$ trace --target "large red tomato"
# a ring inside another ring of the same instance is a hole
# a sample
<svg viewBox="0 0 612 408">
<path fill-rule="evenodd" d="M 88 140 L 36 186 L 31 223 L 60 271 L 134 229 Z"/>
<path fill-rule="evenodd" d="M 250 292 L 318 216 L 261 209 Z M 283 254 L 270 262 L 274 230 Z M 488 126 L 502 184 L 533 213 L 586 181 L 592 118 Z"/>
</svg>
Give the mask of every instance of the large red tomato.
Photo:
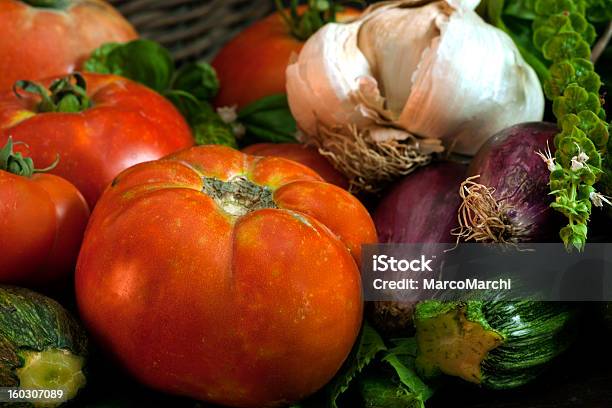
<svg viewBox="0 0 612 408">
<path fill-rule="evenodd" d="M 11 140 L 0 152 L 0 232 L 0 283 L 39 286 L 57 282 L 69 276 L 74 269 L 81 242 L 89 215 L 89 208 L 83 197 L 72 184 L 60 177 L 48 174 L 33 174 L 33 164 L 19 154 L 13 154 Z"/>
<path fill-rule="evenodd" d="M 5 142 L 9 136 L 26 143 L 30 146 L 29 153 L 37 164 L 47 166 L 58 156 L 62 157 L 59 163 L 51 172 L 65 178 L 77 186 L 92 207 L 108 183 L 121 171 L 137 163 L 157 159 L 170 153 L 193 145 L 191 131 L 181 115 L 170 102 L 150 89 L 121 77 L 109 75 L 83 74 L 87 90 L 87 97 L 91 106 L 79 112 L 40 112 L 50 108 L 41 105 L 40 95 L 21 91 L 18 96 L 11 92 L 0 93 L 0 143 Z M 69 88 L 79 86 L 69 81 L 65 86 Z M 60 102 L 56 108 L 61 110 Z"/>
<path fill-rule="evenodd" d="M 358 333 L 362 317 L 362 298 L 358 265 L 361 243 L 376 242 L 375 228 L 367 211 L 352 195 L 338 187 L 322 182 L 318 175 L 303 165 L 282 158 L 249 156 L 227 147 L 210 145 L 191 148 L 158 161 L 136 165 L 119 175 L 101 198 L 93 214 L 78 261 L 76 277 L 77 298 L 81 315 L 95 337 L 143 383 L 162 390 L 228 406 L 245 407 L 283 406 L 311 394 L 329 381 L 345 360 Z"/>
<path fill-rule="evenodd" d="M 278 12 L 277 12 L 255 23 L 240 33 L 224 46 L 211 63 L 217 72 L 221 85 L 220 90 L 215 101 L 215 106 L 230 106 L 237 105 L 238 109 L 263 97 L 286 92 L 285 87 L 285 71 L 292 55 L 299 53 L 304 43 L 292 35 L 289 28 Z M 359 14 L 359 10 L 347 8 L 337 15 L 338 21 L 345 21 Z M 305 8 L 301 7 L 298 12 L 304 12 Z"/>
<path fill-rule="evenodd" d="M 15 81 L 25 79 L 39 79 L 66 74 L 73 71 L 94 49 L 107 42 L 126 42 L 138 36 L 130 24 L 104 0 L 0 0 L 0 25 L 2 34 L 0 36 L 0 90 L 9 90 Z"/>
<path fill-rule="evenodd" d="M 348 179 L 339 171 L 323 156 L 318 151 L 315 147 L 305 145 L 296 143 L 259 143 L 245 147 L 242 151 L 248 154 L 262 156 L 272 156 L 286 158 L 298 162 L 307 166 L 316 171 L 326 182 L 337 185 L 345 189 L 349 187 Z"/>
</svg>

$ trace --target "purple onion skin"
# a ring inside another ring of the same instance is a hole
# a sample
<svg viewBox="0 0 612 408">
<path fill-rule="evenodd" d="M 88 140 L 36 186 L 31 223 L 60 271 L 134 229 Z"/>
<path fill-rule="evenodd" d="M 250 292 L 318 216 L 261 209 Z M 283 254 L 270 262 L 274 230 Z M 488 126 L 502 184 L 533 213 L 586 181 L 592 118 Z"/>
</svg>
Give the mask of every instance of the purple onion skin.
<svg viewBox="0 0 612 408">
<path fill-rule="evenodd" d="M 488 140 L 476 154 L 468 170 L 468 176 L 481 175 L 475 182 L 495 188 L 494 196 L 498 201 L 510 207 L 506 214 L 512 222 L 525 226 L 528 232 L 520 238 L 520 242 L 557 242 L 561 218 L 550 206 L 552 200 L 548 183 L 550 174 L 546 164 L 535 152 L 546 152 L 547 143 L 554 155 L 554 137 L 558 132 L 557 125 L 545 122 L 531 122 L 512 126 L 499 132 Z"/>
<path fill-rule="evenodd" d="M 455 243 L 457 238 L 450 234 L 457 225 L 457 213 L 460 203 L 459 189 L 466 176 L 467 165 L 450 162 L 437 162 L 415 171 L 393 186 L 384 197 L 374 212 L 373 217 L 381 243 L 424 243 L 423 250 L 427 252 L 428 244 L 445 243 Z M 414 334 L 413 317 L 414 308 L 417 302 L 403 297 L 403 293 L 396 293 L 392 294 L 395 301 L 373 302 L 367 306 L 367 314 L 370 321 L 380 332 L 389 337 L 406 337 Z M 390 278 L 399 278 L 402 272 L 386 274 Z"/>
<path fill-rule="evenodd" d="M 459 188 L 466 176 L 467 166 L 452 162 L 438 162 L 427 166 L 407 176 L 392 188 L 379 204 L 373 217 L 379 236 L 379 242 L 384 243 L 454 243 L 457 239 L 451 235 L 451 230 L 457 226 L 457 211 L 460 204 Z"/>
</svg>

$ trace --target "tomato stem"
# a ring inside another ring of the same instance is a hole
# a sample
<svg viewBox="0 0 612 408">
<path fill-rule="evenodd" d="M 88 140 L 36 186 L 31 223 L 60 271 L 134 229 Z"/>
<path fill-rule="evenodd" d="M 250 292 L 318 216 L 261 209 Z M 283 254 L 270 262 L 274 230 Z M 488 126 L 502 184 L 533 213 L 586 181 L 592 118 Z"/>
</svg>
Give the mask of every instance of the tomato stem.
<svg viewBox="0 0 612 408">
<path fill-rule="evenodd" d="M 336 22 L 336 13 L 342 10 L 341 4 L 352 3 L 356 3 L 363 5 L 364 1 L 344 1 L 322 0 L 308 0 L 306 8 L 304 12 L 300 13 L 298 9 L 300 3 L 296 0 L 291 0 L 289 8 L 285 8 L 282 0 L 275 0 L 276 7 L 279 14 L 288 27 L 292 35 L 297 39 L 301 41 L 305 41 L 319 29 L 327 23 Z"/>
<path fill-rule="evenodd" d="M 86 82 L 82 75 L 78 73 L 74 73 L 65 77 L 55 80 L 48 89 L 36 82 L 24 80 L 20 80 L 15 83 L 13 87 L 13 91 L 17 97 L 21 98 L 20 90 L 28 93 L 32 93 L 40 96 L 41 100 L 37 107 L 37 113 L 53 112 L 74 113 L 84 111 L 92 106 L 91 101 L 87 95 L 86 88 Z"/>
<path fill-rule="evenodd" d="M 267 187 L 258 185 L 243 176 L 238 176 L 226 181 L 221 180 L 209 177 L 203 177 L 203 187 L 202 192 L 212 198 L 217 204 L 222 209 L 229 215 L 234 217 L 238 217 L 255 210 L 265 208 L 277 208 L 274 200 L 272 191 Z"/>
<path fill-rule="evenodd" d="M 26 177 L 30 177 L 34 174 L 47 172 L 55 168 L 59 162 L 59 155 L 57 156 L 55 161 L 48 167 L 41 169 L 36 169 L 34 165 L 33 160 L 29 157 L 25 157 L 19 152 L 13 152 L 13 146 L 19 144 L 25 144 L 21 142 L 13 142 L 12 137 L 9 137 L 7 142 L 4 147 L 0 151 L 0 170 L 6 171 L 13 174 Z"/>
</svg>

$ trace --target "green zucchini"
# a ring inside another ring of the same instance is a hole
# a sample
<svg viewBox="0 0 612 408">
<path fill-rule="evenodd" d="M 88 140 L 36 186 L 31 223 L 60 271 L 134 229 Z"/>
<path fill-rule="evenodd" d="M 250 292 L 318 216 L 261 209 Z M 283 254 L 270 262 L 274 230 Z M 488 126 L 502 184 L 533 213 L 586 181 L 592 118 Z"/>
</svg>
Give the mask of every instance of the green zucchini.
<svg viewBox="0 0 612 408">
<path fill-rule="evenodd" d="M 0 286 L 0 387 L 17 387 L 25 389 L 34 389 L 63 390 L 63 401 L 72 399 L 85 384 L 86 380 L 83 370 L 87 352 L 87 339 L 83 330 L 76 321 L 63 307 L 53 300 L 26 289 L 4 286 Z M 57 400 L 40 406 L 51 406 L 60 405 Z"/>
<path fill-rule="evenodd" d="M 416 365 L 420 373 L 427 378 L 443 373 L 494 389 L 508 389 L 524 385 L 539 375 L 549 362 L 568 348 L 574 337 L 579 310 L 574 306 L 557 302 L 517 301 L 493 300 L 475 300 L 456 302 L 425 301 L 417 305 L 415 316 L 416 337 L 418 347 Z"/>
</svg>

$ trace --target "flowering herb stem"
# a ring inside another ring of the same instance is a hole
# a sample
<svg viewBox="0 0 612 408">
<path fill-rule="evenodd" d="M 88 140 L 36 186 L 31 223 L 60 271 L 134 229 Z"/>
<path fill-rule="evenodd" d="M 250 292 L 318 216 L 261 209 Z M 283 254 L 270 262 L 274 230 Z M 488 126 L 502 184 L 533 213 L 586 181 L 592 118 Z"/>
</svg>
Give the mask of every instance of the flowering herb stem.
<svg viewBox="0 0 612 408">
<path fill-rule="evenodd" d="M 561 229 L 560 236 L 567 248 L 583 249 L 587 238 L 587 226 L 593 205 L 600 206 L 605 199 L 594 187 L 603 173 L 602 167 L 607 148 L 609 132 L 599 93 L 601 81 L 590 60 L 591 48 L 596 36 L 595 29 L 585 18 L 586 0 L 536 0 L 534 7 L 536 17 L 533 23 L 533 43 L 550 64 L 548 78 L 544 83 L 544 92 L 553 104 L 553 110 L 560 131 L 555 138 L 556 151 L 552 162 L 550 180 L 551 194 L 555 197 L 551 207 L 565 215 L 568 221 L 567 225 Z"/>
</svg>

